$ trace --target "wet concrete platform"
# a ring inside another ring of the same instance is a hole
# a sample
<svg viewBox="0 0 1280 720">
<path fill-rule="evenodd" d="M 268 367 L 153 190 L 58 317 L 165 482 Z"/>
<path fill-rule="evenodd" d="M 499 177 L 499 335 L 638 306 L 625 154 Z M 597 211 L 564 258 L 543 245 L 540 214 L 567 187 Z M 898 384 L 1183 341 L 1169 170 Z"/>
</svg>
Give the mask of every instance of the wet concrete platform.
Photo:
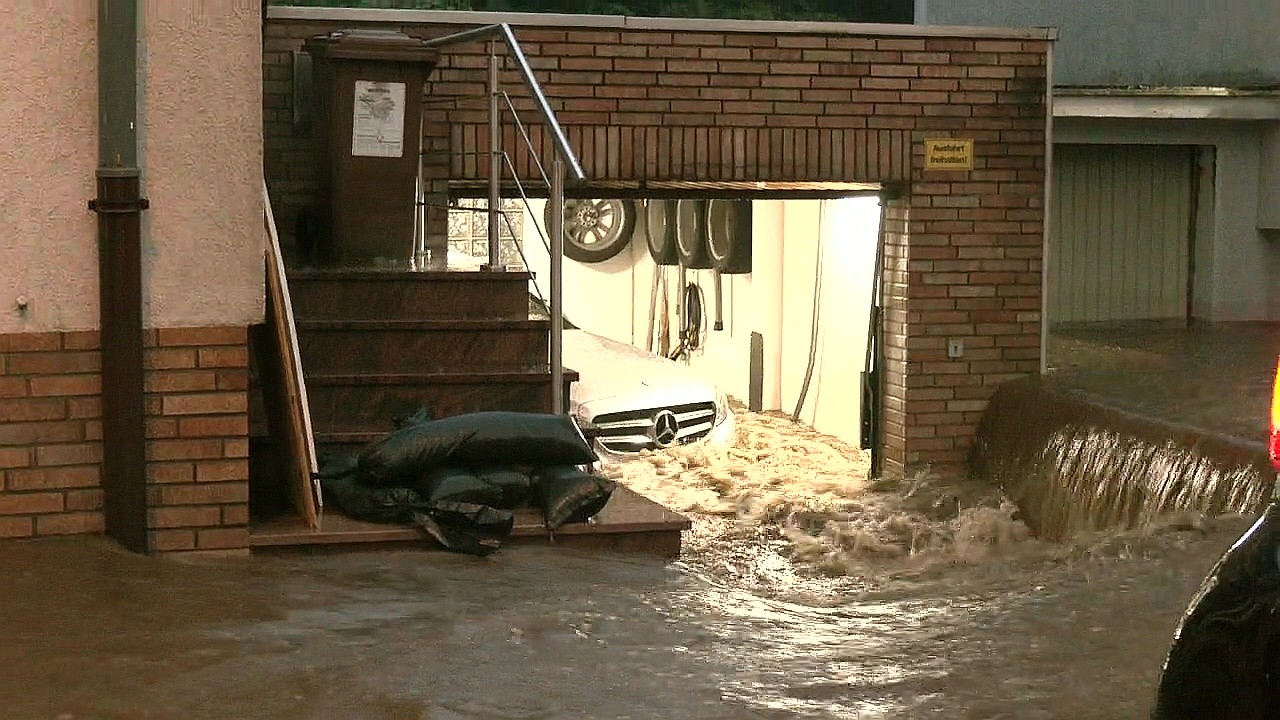
<svg viewBox="0 0 1280 720">
<path fill-rule="evenodd" d="M 1104 327 L 1059 329 L 1052 334 L 1047 351 L 1051 381 L 1097 402 L 1159 421 L 1235 439 L 1264 454 L 1273 380 L 1280 348 L 1280 324 L 1266 323 L 1201 324 L 1190 327 L 1170 327 L 1155 323 L 1136 323 Z"/>
<path fill-rule="evenodd" d="M 544 544 L 584 549 L 639 553 L 664 557 L 676 557 L 680 554 L 682 532 L 689 529 L 691 520 L 619 485 L 604 509 L 589 522 L 568 524 L 552 532 L 546 529 L 540 512 L 533 508 L 523 508 L 517 511 L 511 542 L 526 544 Z M 250 524 L 250 546 L 256 552 L 290 549 L 352 549 L 358 547 L 415 544 L 437 547 L 423 532 L 414 527 L 371 523 L 350 519 L 333 509 L 322 514 L 319 528 L 309 528 L 295 515 Z"/>
</svg>

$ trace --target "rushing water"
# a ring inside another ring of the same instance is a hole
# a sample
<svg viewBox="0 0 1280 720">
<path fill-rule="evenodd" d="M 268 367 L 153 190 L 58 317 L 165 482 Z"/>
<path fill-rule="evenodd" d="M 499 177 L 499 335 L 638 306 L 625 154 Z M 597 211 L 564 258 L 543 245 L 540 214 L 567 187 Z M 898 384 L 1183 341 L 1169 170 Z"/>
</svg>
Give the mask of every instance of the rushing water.
<svg viewBox="0 0 1280 720">
<path fill-rule="evenodd" d="M 1272 478 L 1262 446 L 1190 428 L 1180 428 L 1134 416 L 1033 379 L 1003 385 L 990 403 L 973 448 L 972 464 L 976 474 L 1003 487 L 1022 511 L 1022 516 L 1037 536 L 1049 540 L 1062 540 L 1083 532 L 1121 528 L 1142 528 L 1179 514 L 1185 518 L 1224 513 L 1259 513 L 1272 493 Z"/>
<path fill-rule="evenodd" d="M 300 720 L 427 719 L 785 718 L 1112 719 L 1147 717 L 1173 629 L 1201 579 L 1249 520 L 1214 512 L 1253 504 L 1258 474 L 1231 475 L 1223 461 L 1097 431 L 1080 434 L 1052 422 L 999 449 L 988 426 L 978 465 L 996 473 L 1018 507 L 988 485 L 941 485 L 922 477 L 898 484 L 868 485 L 860 453 L 777 417 L 740 417 L 743 434 L 729 451 L 691 450 L 644 458 L 614 474 L 634 487 L 692 513 L 694 524 L 679 562 L 514 546 L 484 560 L 420 550 L 180 561 L 131 555 L 100 539 L 11 542 L 0 548 L 0 715 L 17 719 L 259 718 Z M 1168 518 L 1165 509 L 1196 509 L 1192 519 Z M 1065 538 L 1052 544 L 1032 535 L 1031 529 Z"/>
<path fill-rule="evenodd" d="M 187 562 L 130 556 L 101 541 L 48 541 L 8 544 L 0 557 L 0 690 L 6 718 L 432 718 L 1138 718 L 1147 711 L 1170 632 L 1200 577 L 1240 527 L 1233 525 L 1207 534 L 1175 533 L 1056 563 L 971 565 L 926 581 L 903 581 L 830 599 L 831 579 L 798 577 L 768 543 L 698 547 L 679 563 L 515 547 L 483 562 L 425 550 Z M 725 569 L 726 554 L 754 574 Z"/>
</svg>

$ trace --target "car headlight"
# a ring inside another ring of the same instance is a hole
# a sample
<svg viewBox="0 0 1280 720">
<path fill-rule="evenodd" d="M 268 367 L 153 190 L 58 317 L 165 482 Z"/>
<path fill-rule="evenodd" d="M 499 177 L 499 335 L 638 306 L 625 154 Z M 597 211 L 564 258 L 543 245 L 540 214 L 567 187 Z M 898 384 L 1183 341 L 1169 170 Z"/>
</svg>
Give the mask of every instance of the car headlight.
<svg viewBox="0 0 1280 720">
<path fill-rule="evenodd" d="M 728 418 L 730 411 L 728 399 L 726 395 L 722 392 L 717 392 L 715 407 L 716 412 L 714 421 L 715 425 L 721 424 Z"/>
</svg>

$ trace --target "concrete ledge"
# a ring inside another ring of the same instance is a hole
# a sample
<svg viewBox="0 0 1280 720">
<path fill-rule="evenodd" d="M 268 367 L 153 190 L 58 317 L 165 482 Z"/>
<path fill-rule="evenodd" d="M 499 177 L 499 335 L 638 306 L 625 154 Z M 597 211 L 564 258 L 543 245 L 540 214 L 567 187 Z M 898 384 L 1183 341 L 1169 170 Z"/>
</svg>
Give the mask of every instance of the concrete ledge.
<svg viewBox="0 0 1280 720">
<path fill-rule="evenodd" d="M 1280 93 L 1244 93 L 1178 90 L 1092 90 L 1068 88 L 1054 88 L 1053 113 L 1055 117 L 1138 119 L 1169 119 L 1268 120 L 1280 120 Z"/>
<path fill-rule="evenodd" d="M 637 31 L 650 30 L 657 31 L 883 36 L 904 37 L 988 38 L 1031 40 L 1056 40 L 1056 28 L 1005 28 L 899 24 L 786 21 L 762 21 L 686 18 L 650 18 L 609 15 L 479 12 L 457 11 L 271 6 L 267 11 L 268 20 L 330 21 L 399 24 L 481 25 L 507 23 L 515 26 L 573 28 L 592 28 Z"/>
</svg>

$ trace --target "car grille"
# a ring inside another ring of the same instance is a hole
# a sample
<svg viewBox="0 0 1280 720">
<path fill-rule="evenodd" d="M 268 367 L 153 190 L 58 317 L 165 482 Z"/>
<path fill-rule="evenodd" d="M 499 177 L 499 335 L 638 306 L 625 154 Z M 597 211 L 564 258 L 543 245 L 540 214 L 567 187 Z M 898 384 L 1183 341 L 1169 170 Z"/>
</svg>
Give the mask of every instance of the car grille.
<svg viewBox="0 0 1280 720">
<path fill-rule="evenodd" d="M 684 444 L 703 438 L 709 434 L 714 425 L 716 411 L 714 403 L 704 402 L 670 407 L 602 414 L 592 419 L 596 437 L 605 449 L 614 453 L 636 453 L 648 449 L 659 449 L 650 434 L 656 415 L 664 410 L 670 410 L 676 415 L 679 425 L 676 444 Z"/>
</svg>

